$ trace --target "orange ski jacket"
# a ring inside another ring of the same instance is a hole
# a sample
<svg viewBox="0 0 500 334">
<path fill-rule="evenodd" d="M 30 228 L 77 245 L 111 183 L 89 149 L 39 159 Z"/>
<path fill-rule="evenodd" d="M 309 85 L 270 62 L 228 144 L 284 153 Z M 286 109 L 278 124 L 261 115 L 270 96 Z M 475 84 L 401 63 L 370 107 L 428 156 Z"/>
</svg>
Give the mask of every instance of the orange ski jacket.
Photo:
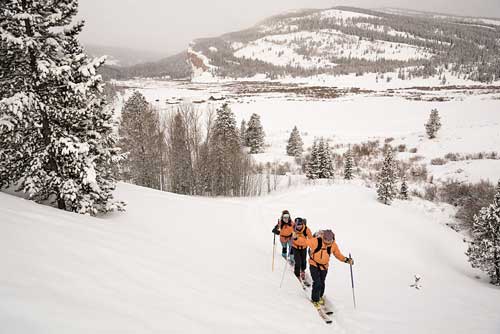
<svg viewBox="0 0 500 334">
<path fill-rule="evenodd" d="M 333 254 L 339 261 L 344 262 L 348 258 L 341 253 L 337 244 L 334 240 L 333 244 L 327 245 L 323 240 L 319 241 L 320 238 L 314 237 L 315 238 L 306 239 L 306 243 L 310 250 L 310 254 L 309 264 L 318 268 L 322 270 L 327 270 L 329 265 L 330 254 Z M 321 249 L 317 250 L 319 242 L 321 245 Z M 330 252 L 328 252 L 328 248 L 330 248 Z"/>
<path fill-rule="evenodd" d="M 292 246 L 297 249 L 304 249 L 308 247 L 306 242 L 308 238 L 309 239 L 312 238 L 312 234 L 310 229 L 305 225 L 304 224 L 302 230 L 293 232 L 293 239 Z"/>
</svg>

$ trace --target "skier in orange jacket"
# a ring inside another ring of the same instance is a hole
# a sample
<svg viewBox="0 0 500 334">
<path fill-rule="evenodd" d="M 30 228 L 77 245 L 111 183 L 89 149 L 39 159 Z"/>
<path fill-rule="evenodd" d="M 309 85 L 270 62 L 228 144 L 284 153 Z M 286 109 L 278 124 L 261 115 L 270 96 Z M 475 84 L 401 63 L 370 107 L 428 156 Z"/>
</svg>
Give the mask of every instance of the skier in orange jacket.
<svg viewBox="0 0 500 334">
<path fill-rule="evenodd" d="M 296 218 L 293 226 L 292 243 L 292 251 L 294 255 L 295 266 L 294 271 L 295 276 L 306 285 L 310 285 L 305 279 L 305 275 L 307 256 L 307 239 L 312 238 L 312 234 L 310 229 L 306 225 L 306 218 Z"/>
<path fill-rule="evenodd" d="M 311 299 L 315 307 L 318 308 L 325 303 L 323 296 L 325 288 L 325 281 L 328 270 L 330 257 L 332 253 L 339 261 L 353 265 L 354 263 L 353 259 L 347 257 L 342 254 L 336 242 L 334 233 L 330 230 L 325 230 L 317 232 L 314 237 L 306 240 L 306 244 L 310 248 L 309 253 L 310 259 L 309 257 L 310 272 L 313 282 Z"/>
<path fill-rule="evenodd" d="M 282 245 L 282 255 L 286 260 L 288 251 L 290 251 L 289 261 L 293 262 L 293 255 L 291 251 L 291 244 L 292 236 L 293 232 L 292 219 L 288 210 L 283 210 L 280 218 L 278 221 L 277 225 L 273 228 L 272 232 L 280 236 L 280 241 Z"/>
</svg>

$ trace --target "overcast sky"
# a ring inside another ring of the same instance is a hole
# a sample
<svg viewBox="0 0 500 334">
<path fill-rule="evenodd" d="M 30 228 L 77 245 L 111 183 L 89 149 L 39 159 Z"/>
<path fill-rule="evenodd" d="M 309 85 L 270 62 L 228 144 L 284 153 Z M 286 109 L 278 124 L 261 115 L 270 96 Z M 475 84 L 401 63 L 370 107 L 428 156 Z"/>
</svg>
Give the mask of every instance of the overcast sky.
<svg viewBox="0 0 500 334">
<path fill-rule="evenodd" d="M 327 8 L 338 5 L 351 5 L 365 8 L 396 7 L 449 13 L 467 16 L 477 16 L 500 17 L 500 0 L 352 0 L 348 1 L 314 0 L 80 0 L 79 18 L 86 19 L 86 25 L 81 36 L 82 43 L 115 46 L 159 52 L 167 55 L 185 49 L 190 41 L 196 38 L 213 36 L 250 27 L 266 17 L 288 10 L 302 8 Z"/>
</svg>

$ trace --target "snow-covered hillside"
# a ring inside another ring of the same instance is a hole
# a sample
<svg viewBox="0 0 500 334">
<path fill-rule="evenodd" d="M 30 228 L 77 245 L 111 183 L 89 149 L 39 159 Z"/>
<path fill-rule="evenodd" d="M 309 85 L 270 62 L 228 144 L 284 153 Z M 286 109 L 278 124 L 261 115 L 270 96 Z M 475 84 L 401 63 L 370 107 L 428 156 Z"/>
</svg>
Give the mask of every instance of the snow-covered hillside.
<svg viewBox="0 0 500 334">
<path fill-rule="evenodd" d="M 269 18 L 248 29 L 230 33 L 217 37 L 197 39 L 191 43 L 188 55 L 192 70 L 192 79 L 197 82 L 228 79 L 258 78 L 260 74 L 270 78 L 298 77 L 302 78 L 323 75 L 334 77 L 352 73 L 357 74 L 398 72 L 398 78 L 410 81 L 415 78 L 435 77 L 445 84 L 450 76 L 477 82 L 489 83 L 499 79 L 500 73 L 497 64 L 499 50 L 498 39 L 499 20 L 478 18 L 463 18 L 410 11 L 372 10 L 341 6 L 329 9 L 306 10 L 289 12 Z M 489 61 L 478 61 L 477 52 Z"/>
<path fill-rule="evenodd" d="M 311 187 L 290 193 L 248 200 L 192 198 L 121 184 L 116 196 L 128 202 L 128 211 L 99 219 L 64 212 L 0 193 L 0 283 L 0 320 L 2 333 L 151 333 L 155 332 L 190 333 L 305 333 L 498 333 L 500 326 L 499 304 L 500 290 L 489 285 L 467 262 L 461 235 L 443 225 L 452 211 L 421 202 L 397 203 L 390 207 L 378 203 L 372 190 L 349 184 Z M 323 324 L 290 272 L 286 272 L 283 288 L 279 288 L 284 262 L 278 257 L 275 271 L 271 273 L 272 239 L 271 229 L 280 211 L 287 207 L 294 216 L 307 217 L 311 229 L 334 228 L 341 249 L 355 258 L 354 272 L 358 309 L 353 309 L 348 265 L 334 261 L 327 278 L 327 296 L 334 302 L 336 314 L 333 328 Z M 419 291 L 410 287 L 415 273 L 421 275 L 423 288 Z"/>
</svg>

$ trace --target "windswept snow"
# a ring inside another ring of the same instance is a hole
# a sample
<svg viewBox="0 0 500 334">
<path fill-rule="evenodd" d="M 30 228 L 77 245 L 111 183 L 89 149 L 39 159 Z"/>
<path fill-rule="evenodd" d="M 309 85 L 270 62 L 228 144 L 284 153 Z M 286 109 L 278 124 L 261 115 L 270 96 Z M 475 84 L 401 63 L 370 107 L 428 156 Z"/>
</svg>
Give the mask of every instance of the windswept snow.
<svg viewBox="0 0 500 334">
<path fill-rule="evenodd" d="M 116 196 L 128 202 L 128 211 L 99 219 L 64 212 L 0 193 L 0 262 L 2 266 L 0 278 L 0 320 L 2 333 L 146 333 L 161 332 L 184 333 L 329 333 L 333 331 L 340 333 L 497 333 L 500 328 L 499 300 L 500 290 L 493 287 L 469 265 L 464 254 L 465 247 L 461 235 L 443 225 L 453 210 L 417 200 L 388 207 L 376 202 L 374 191 L 360 186 L 344 184 L 312 187 L 290 193 L 249 200 L 190 198 L 120 183 Z M 286 271 L 283 287 L 279 288 L 284 262 L 277 255 L 275 272 L 271 272 L 272 242 L 271 230 L 280 211 L 286 207 L 293 215 L 307 217 L 311 229 L 333 228 L 341 251 L 352 254 L 355 260 L 354 273 L 358 309 L 353 309 L 348 266 L 333 259 L 328 276 L 326 293 L 335 305 L 335 322 L 332 328 L 322 323 L 290 271 Z M 422 290 L 410 288 L 416 273 L 422 276 Z"/>
</svg>

